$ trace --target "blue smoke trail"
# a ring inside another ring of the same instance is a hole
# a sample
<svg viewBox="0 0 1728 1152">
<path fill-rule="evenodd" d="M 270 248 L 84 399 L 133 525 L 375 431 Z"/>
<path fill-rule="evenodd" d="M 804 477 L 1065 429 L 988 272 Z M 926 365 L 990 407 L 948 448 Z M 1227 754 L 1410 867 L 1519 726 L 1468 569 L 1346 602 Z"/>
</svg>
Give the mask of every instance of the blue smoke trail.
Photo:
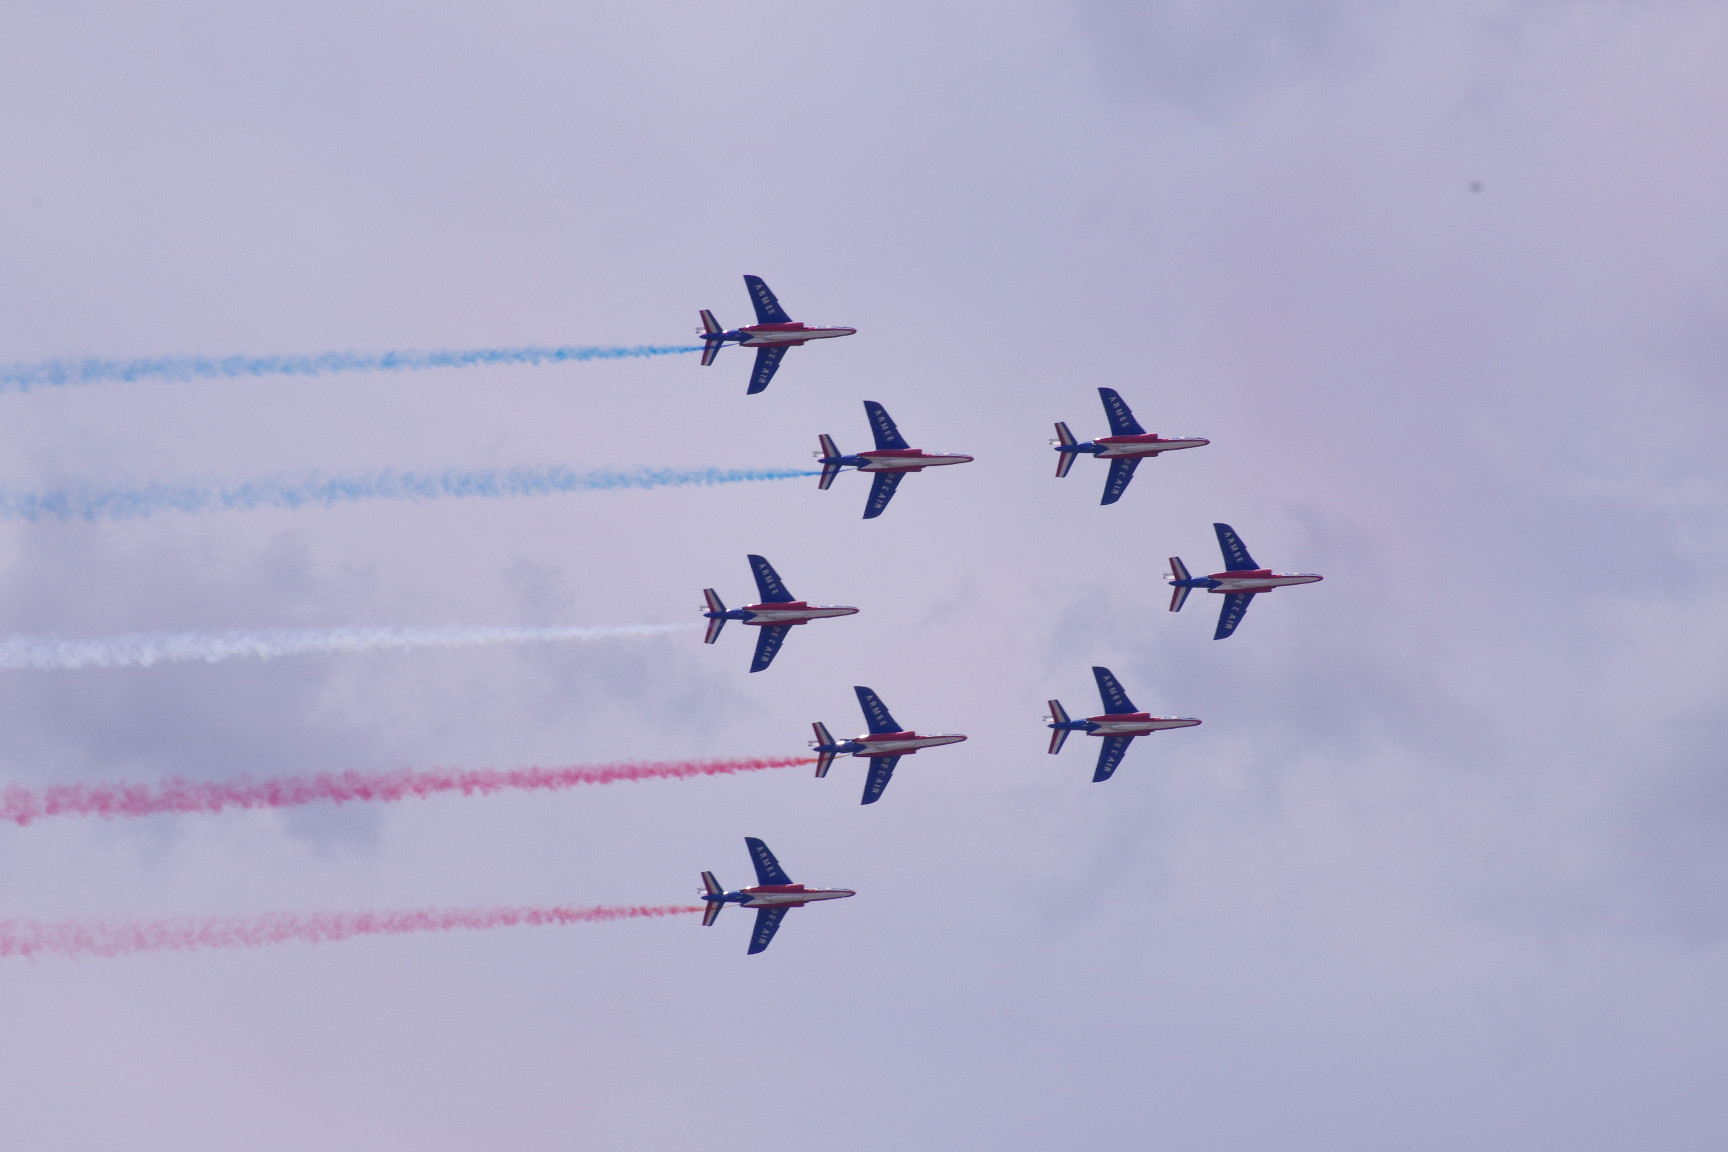
<svg viewBox="0 0 1728 1152">
<path fill-rule="evenodd" d="M 643 345 L 614 347 L 562 346 L 432 351 L 399 351 L 379 353 L 330 352 L 293 356 L 170 356 L 125 360 L 101 359 L 61 359 L 0 365 L 0 391 L 26 392 L 35 387 L 119 381 L 157 380 L 178 382 L 282 375 L 303 376 L 376 371 L 418 371 L 491 365 L 528 365 L 665 356 L 700 351 L 702 346 Z"/>
<path fill-rule="evenodd" d="M 155 484 L 138 487 L 78 488 L 16 493 L 0 491 L 0 519 L 83 521 L 132 520 L 166 512 L 197 513 L 275 508 L 294 510 L 374 500 L 423 501 L 444 498 L 498 498 L 540 496 L 571 492 L 701 486 L 809 477 L 819 472 L 794 469 L 652 469 L 578 472 L 559 467 L 424 473 L 386 471 L 329 477 L 313 476 L 297 481 L 257 480 L 231 486 L 203 483 Z"/>
<path fill-rule="evenodd" d="M 158 663 L 192 661 L 213 663 L 234 658 L 270 659 L 307 653 L 357 654 L 427 648 L 453 648 L 486 645 L 582 641 L 666 634 L 700 628 L 699 622 L 602 626 L 507 626 L 423 628 L 392 627 L 350 627 L 212 632 L 139 632 L 87 639 L 68 639 L 50 636 L 13 635 L 0 637 L 0 669 L 59 669 L 149 667 Z"/>
</svg>

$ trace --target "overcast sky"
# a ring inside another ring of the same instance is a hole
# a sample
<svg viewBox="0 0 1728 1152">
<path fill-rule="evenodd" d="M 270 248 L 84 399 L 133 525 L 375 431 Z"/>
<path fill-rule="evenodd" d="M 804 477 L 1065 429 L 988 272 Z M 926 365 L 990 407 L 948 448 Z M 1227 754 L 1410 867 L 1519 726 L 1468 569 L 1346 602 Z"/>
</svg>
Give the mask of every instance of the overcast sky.
<svg viewBox="0 0 1728 1152">
<path fill-rule="evenodd" d="M 397 468 L 807 466 L 819 432 L 868 447 L 861 399 L 882 401 L 912 444 L 978 460 L 907 478 L 885 517 L 863 522 L 863 477 L 608 493 L 0 526 L 0 634 L 286 627 L 647 624 L 695 620 L 702 587 L 753 600 L 744 553 L 768 555 L 796 595 L 863 610 L 796 631 L 770 671 L 748 676 L 749 630 L 531 646 L 0 675 L 0 783 L 798 754 L 813 722 L 861 731 L 852 684 L 873 686 L 905 725 L 971 737 L 905 760 L 881 803 L 859 807 L 860 765 L 517 796 L 0 829 L 0 916 L 44 919 L 555 902 L 686 903 L 709 868 L 730 888 L 752 881 L 741 837 L 764 836 L 795 880 L 857 888 L 858 898 L 793 912 L 767 954 L 746 957 L 749 915 L 547 928 L 121 958 L 0 962 L 0 1107 L 9 1144 L 39 1152 L 558 1149 L 1719 1150 L 1728 1140 L 1721 1076 L 1728 1033 L 1728 709 L 1728 404 L 1728 9 L 1713 3 L 1198 1 L 914 4 L 6 3 L 0 22 L 0 359 L 685 342 L 704 306 L 730 326 L 751 320 L 740 273 L 765 276 L 795 319 L 856 326 L 857 336 L 793 351 L 766 394 L 744 396 L 750 355 L 380 375 L 103 384 L 0 395 L 0 489 L 11 491 Z M 1101 462 L 1053 479 L 1052 421 L 1103 435 L 1097 386 L 1118 388 L 1148 429 L 1212 442 L 1144 466 L 1121 503 L 1100 508 Z M 1261 563 L 1327 579 L 1258 599 L 1235 638 L 1213 643 L 1215 597 L 1167 613 L 1166 557 L 1215 571 L 1214 520 L 1234 524 Z M 1137 742 L 1112 781 L 1090 784 L 1095 740 L 1046 756 L 1045 700 L 1095 713 L 1091 665 L 1111 666 L 1139 707 L 1206 722 Z"/>
</svg>

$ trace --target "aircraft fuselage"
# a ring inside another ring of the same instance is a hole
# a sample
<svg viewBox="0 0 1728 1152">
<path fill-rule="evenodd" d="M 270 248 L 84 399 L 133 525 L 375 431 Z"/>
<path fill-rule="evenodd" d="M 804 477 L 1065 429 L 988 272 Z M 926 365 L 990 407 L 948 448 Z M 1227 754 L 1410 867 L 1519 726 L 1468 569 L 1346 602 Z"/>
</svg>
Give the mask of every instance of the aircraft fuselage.
<svg viewBox="0 0 1728 1152">
<path fill-rule="evenodd" d="M 748 625 L 759 626 L 802 625 L 812 620 L 850 615 L 860 611 L 856 607 L 810 604 L 800 601 L 750 605 L 720 614 Z M 703 615 L 714 619 L 717 614 L 709 612 Z"/>
<path fill-rule="evenodd" d="M 912 753 L 924 748 L 946 745 L 964 741 L 968 737 L 958 734 L 919 734 L 913 731 L 858 736 L 847 744 L 860 746 L 850 754 L 856 757 L 874 757 L 895 756 Z"/>
<path fill-rule="evenodd" d="M 1323 577 L 1317 574 L 1278 573 L 1267 569 L 1245 571 L 1231 571 L 1215 573 L 1206 579 L 1183 582 L 1171 581 L 1176 587 L 1184 583 L 1192 587 L 1202 587 L 1211 592 L 1221 594 L 1266 592 L 1278 587 L 1305 584 L 1322 581 Z"/>
<path fill-rule="evenodd" d="M 1155 717 L 1143 712 L 1124 714 L 1108 714 L 1090 717 L 1085 721 L 1087 734 L 1100 737 L 1117 736 L 1138 736 L 1157 731 L 1193 726 L 1201 723 L 1200 719 L 1180 717 Z"/>
<path fill-rule="evenodd" d="M 801 906 L 808 903 L 849 897 L 856 894 L 854 890 L 809 888 L 801 884 L 760 886 L 742 889 L 720 896 L 704 896 L 708 902 L 732 902 L 744 907 Z"/>
<path fill-rule="evenodd" d="M 951 465 L 974 461 L 969 455 L 926 453 L 920 449 L 877 449 L 837 458 L 821 458 L 823 463 L 836 463 L 865 472 L 920 471 L 925 467 Z"/>
<path fill-rule="evenodd" d="M 719 342 L 734 341 L 745 347 L 759 347 L 780 345 L 799 346 L 811 340 L 834 338 L 856 334 L 856 329 L 848 327 L 809 326 L 799 322 L 751 325 L 705 337 Z"/>
<path fill-rule="evenodd" d="M 1088 443 L 1075 445 L 1076 450 L 1089 451 L 1096 456 L 1108 458 L 1156 456 L 1164 452 L 1209 445 L 1209 440 L 1198 438 L 1164 438 L 1152 433 L 1137 435 L 1113 436 L 1098 438 Z"/>
</svg>

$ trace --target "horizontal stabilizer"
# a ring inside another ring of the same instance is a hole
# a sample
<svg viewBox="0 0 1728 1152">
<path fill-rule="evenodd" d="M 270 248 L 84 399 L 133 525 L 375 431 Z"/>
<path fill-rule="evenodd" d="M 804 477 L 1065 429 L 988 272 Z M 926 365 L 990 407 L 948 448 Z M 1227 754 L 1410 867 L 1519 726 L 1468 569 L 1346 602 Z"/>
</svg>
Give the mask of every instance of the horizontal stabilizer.
<svg viewBox="0 0 1728 1152">
<path fill-rule="evenodd" d="M 704 886 L 705 895 L 720 895 L 724 893 L 724 887 L 720 885 L 712 871 L 702 871 L 701 876 Z"/>
<path fill-rule="evenodd" d="M 824 460 L 822 472 L 819 482 L 819 489 L 827 490 L 843 468 L 841 464 L 829 462 L 839 459 L 841 454 L 832 437 L 822 433 L 819 437 L 819 459 Z"/>
<path fill-rule="evenodd" d="M 711 926 L 725 906 L 724 902 L 715 901 L 708 902 L 704 910 L 703 926 Z"/>
<path fill-rule="evenodd" d="M 1072 730 L 1054 726 L 1069 723 L 1069 717 L 1057 699 L 1048 701 L 1053 730 L 1048 752 L 1053 755 L 1059 753 Z"/>
<path fill-rule="evenodd" d="M 815 774 L 816 778 L 825 778 L 838 754 L 833 751 L 819 751 Z M 817 722 L 812 725 L 816 739 L 815 746 L 819 747 L 830 747 L 835 743 L 824 723 Z"/>
<path fill-rule="evenodd" d="M 717 321 L 710 310 L 702 309 L 700 313 L 704 334 L 717 334 L 723 331 L 722 327 Z"/>
<path fill-rule="evenodd" d="M 1061 447 L 1072 446 L 1077 442 L 1066 424 L 1058 421 L 1055 425 L 1058 441 L 1058 449 L 1059 453 L 1056 474 L 1058 478 L 1067 476 L 1078 453 L 1060 451 Z"/>
<path fill-rule="evenodd" d="M 1169 611 L 1174 612 L 1179 612 L 1183 606 L 1193 588 L 1186 586 L 1179 586 L 1173 588 Z"/>
<path fill-rule="evenodd" d="M 709 645 L 715 643 L 723 628 L 726 620 L 722 615 L 709 620 L 704 642 Z M 723 613 L 727 610 L 714 589 L 710 588 L 704 590 L 704 595 L 707 606 L 707 613 Z"/>
</svg>

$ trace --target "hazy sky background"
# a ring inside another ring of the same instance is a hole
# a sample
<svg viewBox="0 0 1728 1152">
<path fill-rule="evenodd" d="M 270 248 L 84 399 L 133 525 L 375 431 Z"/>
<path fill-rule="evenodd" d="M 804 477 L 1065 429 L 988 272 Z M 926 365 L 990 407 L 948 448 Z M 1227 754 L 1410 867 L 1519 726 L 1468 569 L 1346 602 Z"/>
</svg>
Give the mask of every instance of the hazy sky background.
<svg viewBox="0 0 1728 1152">
<path fill-rule="evenodd" d="M 768 954 L 745 957 L 749 915 L 261 949 L 0 964 L 0 1107 L 9 1144 L 34 1150 L 903 1149 L 1720 1149 L 1728 1139 L 1721 1075 L 1728 1024 L 1726 712 L 1728 9 L 1712 3 L 1431 3 L 345 4 L 0 3 L 0 358 L 683 342 L 705 306 L 731 326 L 751 319 L 740 273 L 764 275 L 796 319 L 856 325 L 858 336 L 794 351 L 765 395 L 744 396 L 750 355 L 395 375 L 96 385 L 0 396 L 0 489 L 297 474 L 316 469 L 805 465 L 822 431 L 851 451 L 869 445 L 861 399 L 884 402 L 913 445 L 975 454 L 977 463 L 909 477 L 884 518 L 863 522 L 864 478 L 485 501 L 0 526 L 0 631 L 86 636 L 151 629 L 693 621 L 706 584 L 733 604 L 753 599 L 744 553 L 767 554 L 796 594 L 863 610 L 797 631 L 769 672 L 748 677 L 749 630 L 597 643 L 0 675 L 3 780 L 14 783 L 799 753 L 813 720 L 860 731 L 852 684 L 874 686 L 903 723 L 972 737 L 904 761 L 882 803 L 860 808 L 861 767 L 384 806 L 0 828 L 2 914 L 40 918 L 541 902 L 685 902 L 702 868 L 748 883 L 742 835 L 766 837 L 796 880 L 857 888 L 857 899 L 793 913 Z M 1144 466 L 1122 503 L 1099 508 L 1103 464 L 1052 478 L 1051 422 L 1102 434 L 1097 385 L 1119 388 L 1148 429 L 1213 442 Z M 1213 643 L 1214 599 L 1166 613 L 1165 557 L 1215 570 L 1214 519 L 1234 523 L 1261 563 L 1328 578 L 1258 600 L 1235 639 Z M 1095 712 L 1090 664 L 1112 666 L 1139 706 L 1206 722 L 1139 742 L 1110 783 L 1090 784 L 1095 741 L 1045 756 L 1044 700 Z"/>
</svg>

